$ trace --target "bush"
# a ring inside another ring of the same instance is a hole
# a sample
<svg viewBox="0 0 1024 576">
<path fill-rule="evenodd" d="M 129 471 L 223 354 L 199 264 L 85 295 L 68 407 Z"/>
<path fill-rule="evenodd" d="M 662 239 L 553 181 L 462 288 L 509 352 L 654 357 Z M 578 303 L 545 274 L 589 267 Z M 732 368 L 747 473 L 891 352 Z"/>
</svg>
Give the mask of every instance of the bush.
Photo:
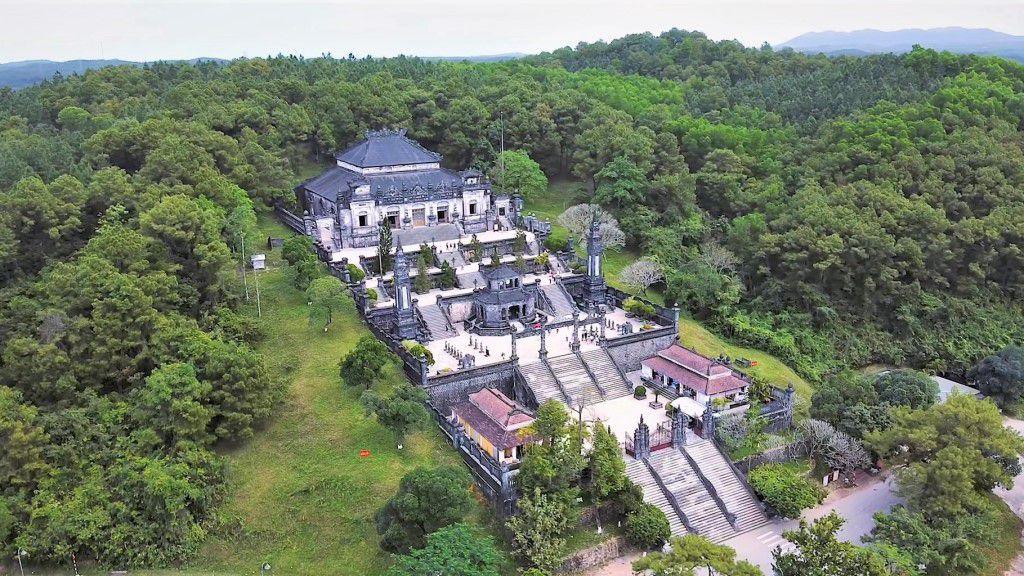
<svg viewBox="0 0 1024 576">
<path fill-rule="evenodd" d="M 434 364 L 434 358 L 432 352 L 425 346 L 413 340 L 402 340 L 403 345 L 409 353 L 416 357 L 426 359 L 428 366 Z"/>
<path fill-rule="evenodd" d="M 658 508 L 651 504 L 644 504 L 640 509 L 627 515 L 625 525 L 625 538 L 632 544 L 644 549 L 651 549 L 661 546 L 671 535 L 670 525 L 664 513 Z"/>
<path fill-rule="evenodd" d="M 282 257 L 288 264 L 293 266 L 298 262 L 305 260 L 316 259 L 313 249 L 313 240 L 309 236 L 303 235 L 291 236 L 283 242 L 282 249 Z"/>
<path fill-rule="evenodd" d="M 650 319 L 654 317 L 656 313 L 656 310 L 654 306 L 638 299 L 630 297 L 623 301 L 623 308 L 625 311 L 638 317 Z"/>
<path fill-rule="evenodd" d="M 751 485 L 767 504 L 782 516 L 790 518 L 797 518 L 802 510 L 812 507 L 822 502 L 825 496 L 824 490 L 802 475 L 798 471 L 793 465 L 774 464 L 767 464 L 758 467 L 751 471 L 748 478 Z"/>
<path fill-rule="evenodd" d="M 354 264 L 350 263 L 346 267 L 352 282 L 357 283 L 365 279 L 366 274 L 363 270 Z"/>
<path fill-rule="evenodd" d="M 647 391 L 645 387 L 640 385 L 635 388 L 634 393 L 634 398 L 641 399 L 646 397 Z"/>
<path fill-rule="evenodd" d="M 565 229 L 559 228 L 557 229 L 553 229 L 544 242 L 544 246 L 550 251 L 555 252 L 559 252 L 565 250 L 568 245 L 568 233 Z"/>
<path fill-rule="evenodd" d="M 372 288 L 366 289 L 366 298 L 373 301 L 377 301 L 379 299 L 379 295 L 377 291 Z"/>
</svg>

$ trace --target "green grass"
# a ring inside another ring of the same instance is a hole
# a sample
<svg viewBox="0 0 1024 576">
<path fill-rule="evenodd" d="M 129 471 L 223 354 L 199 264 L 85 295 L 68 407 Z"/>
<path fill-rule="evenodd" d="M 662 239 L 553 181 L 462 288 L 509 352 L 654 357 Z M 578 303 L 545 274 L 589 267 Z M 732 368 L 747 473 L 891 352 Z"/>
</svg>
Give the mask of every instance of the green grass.
<svg viewBox="0 0 1024 576">
<path fill-rule="evenodd" d="M 990 496 L 997 510 L 998 518 L 997 531 L 994 539 L 990 542 L 978 542 L 979 547 L 988 562 L 986 568 L 980 572 L 980 576 L 1000 576 L 1004 574 L 1017 573 L 1009 569 L 1014 558 L 1024 550 L 1021 539 L 1024 526 L 1021 519 L 1011 510 L 1007 504 L 994 495 Z"/>
<path fill-rule="evenodd" d="M 337 375 L 337 361 L 367 332 L 353 308 L 338 314 L 328 332 L 308 324 L 305 300 L 286 278 L 278 249 L 268 255 L 269 270 L 259 277 L 266 340 L 258 347 L 275 370 L 291 373 L 287 397 L 267 426 L 241 448 L 227 453 L 228 494 L 219 512 L 229 529 L 212 536 L 186 573 L 191 576 L 211 574 L 253 574 L 263 560 L 271 563 L 277 575 L 380 574 L 390 559 L 380 549 L 372 515 L 394 493 L 401 477 L 415 467 L 462 463 L 434 426 L 409 436 L 400 451 L 393 434 L 365 415 L 358 401 L 359 391 L 343 387 Z M 261 221 L 264 235 L 288 236 L 286 229 L 265 217 Z M 405 377 L 393 366 L 384 378 L 386 385 L 395 385 Z M 489 514 L 478 509 L 473 516 L 484 522 Z M 359 457 L 361 449 L 371 450 L 370 457 Z"/>
</svg>

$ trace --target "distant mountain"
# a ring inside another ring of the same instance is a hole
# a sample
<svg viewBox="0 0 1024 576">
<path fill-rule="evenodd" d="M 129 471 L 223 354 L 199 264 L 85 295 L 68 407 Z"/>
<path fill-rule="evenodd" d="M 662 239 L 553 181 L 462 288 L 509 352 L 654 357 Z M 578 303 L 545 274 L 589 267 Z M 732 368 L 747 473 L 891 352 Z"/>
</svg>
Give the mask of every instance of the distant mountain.
<svg viewBox="0 0 1024 576">
<path fill-rule="evenodd" d="M 0 87 L 9 87 L 17 89 L 36 84 L 53 77 L 58 71 L 61 75 L 80 74 L 91 69 L 123 65 L 140 66 L 145 63 L 114 59 L 99 59 L 97 60 L 74 60 L 62 62 L 58 62 L 47 60 L 34 60 L 0 63 Z M 225 61 L 215 58 L 198 58 L 189 60 L 189 62 L 209 61 L 220 62 Z"/>
<path fill-rule="evenodd" d="M 823 53 L 831 55 L 882 53 L 902 53 L 911 50 L 914 45 L 957 53 L 969 53 L 1000 56 L 1024 62 L 1024 36 L 1017 36 L 987 29 L 971 29 L 959 27 L 947 27 L 931 29 L 908 29 L 893 31 L 884 31 L 869 29 L 846 32 L 828 31 L 807 33 L 776 46 L 781 49 L 787 47 L 804 53 Z"/>
<path fill-rule="evenodd" d="M 423 57 L 424 60 L 435 61 L 451 61 L 458 62 L 462 61 L 477 62 L 498 62 L 522 58 L 528 54 L 522 53 L 505 53 L 503 54 L 468 56 L 439 56 L 433 57 L 429 56 Z"/>
</svg>

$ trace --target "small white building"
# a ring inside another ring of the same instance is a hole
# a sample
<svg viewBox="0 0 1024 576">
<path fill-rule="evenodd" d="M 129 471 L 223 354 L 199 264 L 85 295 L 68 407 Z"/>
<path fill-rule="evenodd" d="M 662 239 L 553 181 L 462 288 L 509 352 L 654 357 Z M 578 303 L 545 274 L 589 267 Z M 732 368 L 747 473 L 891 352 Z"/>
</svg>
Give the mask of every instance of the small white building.
<svg viewBox="0 0 1024 576">
<path fill-rule="evenodd" d="M 264 270 L 266 267 L 266 255 L 262 253 L 258 254 L 253 254 L 251 257 L 251 265 L 254 270 Z"/>
</svg>

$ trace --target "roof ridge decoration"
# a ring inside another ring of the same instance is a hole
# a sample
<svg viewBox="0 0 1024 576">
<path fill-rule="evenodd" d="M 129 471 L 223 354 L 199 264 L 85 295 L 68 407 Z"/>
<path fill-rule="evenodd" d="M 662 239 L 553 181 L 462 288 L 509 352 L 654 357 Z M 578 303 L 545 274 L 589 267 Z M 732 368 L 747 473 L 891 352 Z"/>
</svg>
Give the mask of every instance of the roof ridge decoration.
<svg viewBox="0 0 1024 576">
<path fill-rule="evenodd" d="M 364 137 L 368 139 L 388 137 L 389 136 L 400 136 L 404 137 L 407 133 L 407 129 L 405 128 L 392 129 L 388 128 L 384 128 L 377 130 L 367 129 L 364 133 Z"/>
</svg>

